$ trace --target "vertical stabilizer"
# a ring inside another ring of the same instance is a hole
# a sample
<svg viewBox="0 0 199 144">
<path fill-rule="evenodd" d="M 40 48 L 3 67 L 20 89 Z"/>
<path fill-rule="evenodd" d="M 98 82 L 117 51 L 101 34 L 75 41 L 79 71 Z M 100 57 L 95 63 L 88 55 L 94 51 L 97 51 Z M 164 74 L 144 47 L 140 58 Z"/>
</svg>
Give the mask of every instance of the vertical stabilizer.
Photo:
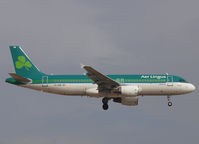
<svg viewBox="0 0 199 144">
<path fill-rule="evenodd" d="M 41 72 L 40 71 L 32 62 L 29 58 L 19 46 L 11 46 L 9 47 L 10 49 L 13 60 L 14 65 L 16 73 L 17 74 L 24 77 L 28 78 L 32 78 L 44 75 L 46 75 Z"/>
</svg>

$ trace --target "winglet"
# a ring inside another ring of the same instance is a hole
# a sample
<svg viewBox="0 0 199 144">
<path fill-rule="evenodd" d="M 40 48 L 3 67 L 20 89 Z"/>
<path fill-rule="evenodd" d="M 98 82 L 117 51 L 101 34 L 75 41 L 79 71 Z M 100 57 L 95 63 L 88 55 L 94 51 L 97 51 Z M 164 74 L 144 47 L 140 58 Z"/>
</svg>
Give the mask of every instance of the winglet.
<svg viewBox="0 0 199 144">
<path fill-rule="evenodd" d="M 86 66 L 84 64 L 80 63 L 82 69 L 83 68 Z"/>
</svg>

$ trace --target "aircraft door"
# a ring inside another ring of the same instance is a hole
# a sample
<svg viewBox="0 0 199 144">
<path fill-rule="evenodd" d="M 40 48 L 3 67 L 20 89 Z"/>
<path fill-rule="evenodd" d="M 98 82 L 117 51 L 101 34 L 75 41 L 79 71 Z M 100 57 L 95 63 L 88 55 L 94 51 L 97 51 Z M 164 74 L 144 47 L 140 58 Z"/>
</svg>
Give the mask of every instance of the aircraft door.
<svg viewBox="0 0 199 144">
<path fill-rule="evenodd" d="M 167 76 L 167 85 L 169 86 L 173 86 L 173 76 Z"/>
<path fill-rule="evenodd" d="M 42 76 L 42 87 L 48 87 L 48 76 Z"/>
</svg>

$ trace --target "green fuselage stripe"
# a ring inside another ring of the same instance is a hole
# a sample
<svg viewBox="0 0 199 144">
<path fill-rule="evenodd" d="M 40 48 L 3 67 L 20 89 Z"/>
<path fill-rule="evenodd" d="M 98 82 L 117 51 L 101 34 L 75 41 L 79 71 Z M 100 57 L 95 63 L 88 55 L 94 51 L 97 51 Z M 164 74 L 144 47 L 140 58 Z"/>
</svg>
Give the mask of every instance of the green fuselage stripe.
<svg viewBox="0 0 199 144">
<path fill-rule="evenodd" d="M 168 75 L 106 75 L 110 78 L 120 83 L 160 83 L 173 82 L 177 82 L 188 83 L 184 79 L 178 76 Z M 36 84 L 59 83 L 94 83 L 94 81 L 93 81 L 85 75 L 45 75 L 43 76 L 37 76 L 33 78 L 32 79 L 32 84 Z M 22 84 L 12 79 L 14 78 L 8 78 L 6 81 L 13 84 Z"/>
<path fill-rule="evenodd" d="M 120 83 L 158 83 L 175 82 L 181 82 L 179 81 L 183 78 L 177 76 L 159 75 L 107 75 L 107 76 L 116 81 Z M 91 79 L 84 75 L 48 75 L 50 76 L 45 76 L 40 79 L 34 80 L 33 79 L 33 84 L 46 83 L 95 83 Z"/>
</svg>

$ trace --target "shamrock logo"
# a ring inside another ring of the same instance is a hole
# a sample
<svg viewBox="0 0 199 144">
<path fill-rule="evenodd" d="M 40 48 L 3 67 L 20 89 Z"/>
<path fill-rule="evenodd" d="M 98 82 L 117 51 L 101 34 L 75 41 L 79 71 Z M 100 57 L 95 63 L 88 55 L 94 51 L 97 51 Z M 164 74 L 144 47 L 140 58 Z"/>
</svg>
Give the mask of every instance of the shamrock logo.
<svg viewBox="0 0 199 144">
<path fill-rule="evenodd" d="M 25 67 L 25 69 L 29 71 L 29 68 L 33 67 L 32 66 L 32 64 L 28 61 L 25 60 L 27 59 L 23 56 L 19 56 L 18 59 L 18 61 L 16 61 L 16 67 L 17 69 L 21 69 L 21 68 Z"/>
</svg>

